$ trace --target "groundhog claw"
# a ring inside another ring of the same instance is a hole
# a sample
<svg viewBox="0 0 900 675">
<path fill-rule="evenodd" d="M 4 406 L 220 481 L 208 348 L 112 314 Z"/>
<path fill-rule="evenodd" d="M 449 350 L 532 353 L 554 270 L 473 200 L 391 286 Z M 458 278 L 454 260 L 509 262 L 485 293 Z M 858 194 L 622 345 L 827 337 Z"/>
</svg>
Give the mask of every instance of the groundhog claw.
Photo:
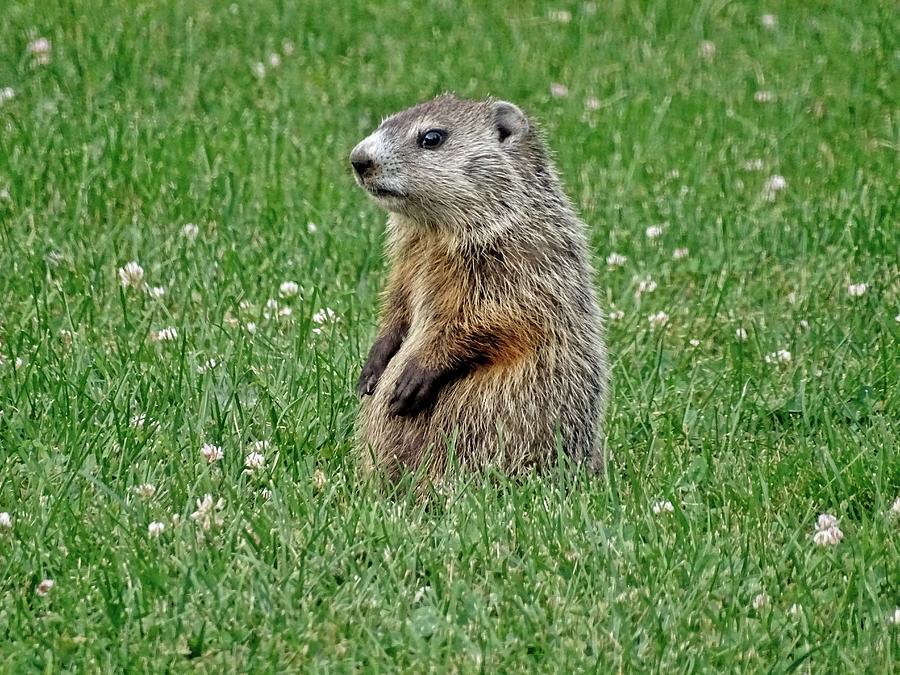
<svg viewBox="0 0 900 675">
<path fill-rule="evenodd" d="M 379 379 L 384 370 L 384 366 L 379 367 L 378 365 L 370 361 L 364 367 L 361 373 L 356 389 L 357 396 L 361 397 L 373 394 Z"/>
<path fill-rule="evenodd" d="M 394 416 L 411 416 L 424 408 L 432 401 L 436 379 L 434 373 L 423 369 L 414 363 L 409 363 L 396 382 L 395 388 L 388 405 L 388 412 Z"/>
</svg>

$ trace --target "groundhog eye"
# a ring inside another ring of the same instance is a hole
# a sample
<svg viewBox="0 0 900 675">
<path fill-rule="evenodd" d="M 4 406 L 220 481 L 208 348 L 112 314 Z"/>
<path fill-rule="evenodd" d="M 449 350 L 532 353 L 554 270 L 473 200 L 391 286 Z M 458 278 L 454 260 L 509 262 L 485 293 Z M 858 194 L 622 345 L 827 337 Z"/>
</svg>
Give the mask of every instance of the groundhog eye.
<svg viewBox="0 0 900 675">
<path fill-rule="evenodd" d="M 441 130 L 433 129 L 425 132 L 419 137 L 419 146 L 426 149 L 435 149 L 441 145 L 446 139 L 446 132 Z"/>
</svg>

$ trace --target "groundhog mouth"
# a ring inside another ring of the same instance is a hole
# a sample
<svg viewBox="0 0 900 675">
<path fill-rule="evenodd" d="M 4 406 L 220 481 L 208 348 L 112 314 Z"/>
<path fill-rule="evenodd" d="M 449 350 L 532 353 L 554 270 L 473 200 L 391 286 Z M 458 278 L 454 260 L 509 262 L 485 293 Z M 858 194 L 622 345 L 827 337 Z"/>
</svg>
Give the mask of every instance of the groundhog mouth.
<svg viewBox="0 0 900 675">
<path fill-rule="evenodd" d="M 399 199 L 405 198 L 403 194 L 397 191 L 391 189 L 378 186 L 364 186 L 367 191 L 374 196 L 382 198 L 391 197 Z"/>
</svg>

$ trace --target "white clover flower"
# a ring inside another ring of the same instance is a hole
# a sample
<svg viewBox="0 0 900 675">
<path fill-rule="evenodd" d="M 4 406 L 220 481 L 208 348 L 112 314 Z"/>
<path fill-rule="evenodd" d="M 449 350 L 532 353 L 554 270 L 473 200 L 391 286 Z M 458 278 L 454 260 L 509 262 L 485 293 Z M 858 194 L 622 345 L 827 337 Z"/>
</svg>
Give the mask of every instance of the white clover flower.
<svg viewBox="0 0 900 675">
<path fill-rule="evenodd" d="M 15 96 L 15 90 L 11 87 L 5 87 L 0 90 L 0 106 L 7 101 L 13 99 Z"/>
<path fill-rule="evenodd" d="M 244 328 L 248 333 L 253 334 L 257 331 L 257 324 L 254 322 L 247 322 L 244 326 Z"/>
<path fill-rule="evenodd" d="M 218 366 L 218 361 L 214 358 L 208 358 L 204 363 L 197 366 L 197 370 L 198 374 L 203 374 L 213 369 Z"/>
<path fill-rule="evenodd" d="M 803 607 L 798 603 L 793 603 L 790 607 L 788 611 L 791 616 L 795 618 L 799 617 L 802 613 Z"/>
<path fill-rule="evenodd" d="M 272 446 L 271 442 L 267 440 L 256 440 L 251 443 L 249 447 L 255 452 L 262 453 L 270 450 Z"/>
<path fill-rule="evenodd" d="M 163 522 L 155 521 L 148 524 L 148 533 L 150 537 L 156 538 L 163 532 L 165 528 L 165 524 Z"/>
<path fill-rule="evenodd" d="M 650 324 L 651 328 L 658 328 L 665 327 L 668 323 L 669 319 L 669 315 L 664 311 L 660 311 L 654 314 L 653 314 L 648 317 L 648 321 Z"/>
<path fill-rule="evenodd" d="M 248 311 L 253 308 L 253 304 L 249 299 L 244 299 L 239 302 L 239 309 L 243 311 Z"/>
<path fill-rule="evenodd" d="M 592 111 L 598 110 L 601 106 L 601 102 L 599 98 L 593 96 L 587 98 L 584 103 L 585 109 Z"/>
<path fill-rule="evenodd" d="M 898 607 L 892 613 L 888 615 L 888 622 L 894 625 L 900 625 L 900 607 Z"/>
<path fill-rule="evenodd" d="M 700 346 L 701 342 L 699 339 L 694 338 L 689 340 L 689 344 L 693 347 L 695 347 L 695 348 Z"/>
<path fill-rule="evenodd" d="M 638 282 L 636 293 L 639 296 L 644 293 L 649 293 L 654 292 L 657 288 L 657 283 L 648 276 Z"/>
<path fill-rule="evenodd" d="M 148 420 L 146 413 L 141 413 L 132 417 L 129 422 L 129 426 L 134 429 L 139 429 L 143 428 Z"/>
<path fill-rule="evenodd" d="M 835 527 L 822 530 L 818 530 L 814 533 L 813 538 L 814 543 L 819 546 L 837 545 L 843 539 L 843 534 L 841 530 Z"/>
<path fill-rule="evenodd" d="M 859 283 L 853 284 L 848 285 L 847 290 L 850 297 L 860 297 L 864 295 L 867 291 L 867 284 L 863 282 Z"/>
<path fill-rule="evenodd" d="M 608 314 L 609 320 L 614 321 L 618 321 L 624 318 L 625 314 L 623 310 L 611 310 Z"/>
<path fill-rule="evenodd" d="M 792 359 L 792 355 L 790 351 L 781 349 L 774 352 L 766 354 L 764 358 L 765 362 L 769 364 L 785 364 L 790 363 Z"/>
<path fill-rule="evenodd" d="M 679 260 L 688 257 L 689 253 L 689 248 L 684 247 L 674 249 L 672 258 L 675 260 Z"/>
<path fill-rule="evenodd" d="M 738 327 L 735 332 L 736 339 L 741 342 L 747 341 L 748 337 L 747 330 L 742 327 Z"/>
<path fill-rule="evenodd" d="M 245 458 L 245 467 L 244 474 L 251 474 L 255 471 L 265 468 L 266 460 L 264 456 L 259 452 L 249 452 Z"/>
<path fill-rule="evenodd" d="M 40 582 L 36 588 L 36 593 L 40 596 L 46 596 L 52 589 L 55 585 L 55 581 L 51 579 L 45 579 Z"/>
<path fill-rule="evenodd" d="M 569 92 L 568 88 L 565 84 L 559 83 L 551 83 L 550 88 L 551 95 L 556 98 L 563 98 L 568 96 Z"/>
<path fill-rule="evenodd" d="M 268 61 L 269 65 L 273 68 L 278 68 L 282 63 L 280 55 L 274 52 L 269 54 Z"/>
<path fill-rule="evenodd" d="M 8 529 L 12 528 L 12 520 L 11 515 L 7 512 L 0 512 L 0 528 Z"/>
<path fill-rule="evenodd" d="M 165 295 L 166 289 L 160 286 L 156 286 L 150 287 L 149 285 L 146 289 L 147 294 L 153 299 L 160 299 Z"/>
<path fill-rule="evenodd" d="M 296 282 L 290 281 L 285 281 L 280 284 L 279 289 L 279 294 L 283 297 L 292 297 L 298 295 L 299 291 L 299 286 Z"/>
<path fill-rule="evenodd" d="M 199 228 L 196 224 L 192 223 L 186 223 L 181 229 L 181 235 L 189 241 L 194 241 L 199 234 Z"/>
<path fill-rule="evenodd" d="M 667 501 L 658 501 L 654 503 L 651 508 L 653 513 L 659 515 L 659 514 L 668 513 L 674 512 L 674 507 L 671 501 L 665 500 Z"/>
<path fill-rule="evenodd" d="M 151 333 L 151 339 L 158 342 L 168 342 L 177 340 L 178 335 L 176 328 L 170 326 Z"/>
<path fill-rule="evenodd" d="M 707 59 L 711 59 L 715 56 L 716 52 L 716 44 L 711 41 L 705 40 L 700 43 L 698 48 L 698 52 L 700 56 Z"/>
<path fill-rule="evenodd" d="M 801 319 L 798 324 L 801 329 L 804 330 L 808 330 L 810 326 L 810 325 L 808 321 L 809 320 Z"/>
<path fill-rule="evenodd" d="M 135 260 L 127 263 L 122 267 L 118 269 L 118 273 L 121 285 L 124 288 L 134 287 L 137 288 L 141 286 L 144 278 L 144 270 Z"/>
<path fill-rule="evenodd" d="M 46 54 L 51 52 L 52 48 L 52 44 L 50 40 L 44 37 L 41 37 L 34 40 L 27 45 L 27 51 L 31 54 Z"/>
<path fill-rule="evenodd" d="M 769 596 L 764 593 L 758 593 L 752 600 L 752 606 L 754 610 L 759 610 L 768 605 L 770 600 Z"/>
<path fill-rule="evenodd" d="M 816 529 L 827 529 L 833 527 L 838 527 L 839 523 L 838 519 L 831 515 L 832 514 L 823 513 L 818 516 L 816 524 Z"/>
<path fill-rule="evenodd" d="M 25 364 L 25 360 L 21 357 L 16 357 L 15 361 L 14 362 L 14 368 L 17 370 L 21 369 Z"/>
<path fill-rule="evenodd" d="M 224 450 L 220 447 L 210 443 L 204 443 L 201 447 L 200 452 L 204 459 L 210 464 L 212 464 L 223 459 L 224 455 Z"/>
<path fill-rule="evenodd" d="M 757 90 L 754 95 L 754 101 L 758 103 L 770 103 L 775 101 L 777 99 L 773 91 L 767 90 Z"/>
<path fill-rule="evenodd" d="M 196 499 L 197 509 L 191 514 L 191 518 L 197 522 L 203 530 L 209 530 L 213 527 L 219 527 L 223 524 L 224 520 L 222 513 L 221 513 L 225 506 L 225 500 L 221 498 L 214 502 L 213 498 L 210 494 L 206 494 L 202 499 Z"/>
<path fill-rule="evenodd" d="M 765 28 L 770 29 L 774 29 L 778 24 L 777 17 L 773 14 L 768 13 L 761 15 L 760 20 L 761 25 Z"/>
<path fill-rule="evenodd" d="M 284 318 L 288 317 L 292 315 L 292 308 L 288 307 L 283 307 L 278 310 L 277 316 L 280 318 Z"/>
<path fill-rule="evenodd" d="M 318 228 L 317 227 L 316 223 L 312 222 L 308 222 L 307 225 L 307 229 L 310 234 L 312 234 L 316 233 Z"/>
<path fill-rule="evenodd" d="M 778 175 L 772 175 L 767 184 L 770 189 L 777 191 L 785 189 L 787 187 L 787 183 L 786 179 L 782 176 Z"/>
<path fill-rule="evenodd" d="M 611 252 L 606 258 L 606 263 L 608 267 L 612 268 L 616 268 L 625 265 L 627 261 L 627 257 L 621 254 L 615 252 Z"/>
<path fill-rule="evenodd" d="M 833 546 L 838 544 L 843 538 L 843 534 L 839 526 L 839 521 L 833 516 L 827 513 L 823 513 L 818 516 L 816 524 L 816 531 L 813 536 L 814 543 L 819 546 Z"/>
<path fill-rule="evenodd" d="M 742 166 L 745 171 L 761 171 L 764 167 L 763 159 L 756 158 L 745 161 Z"/>
<path fill-rule="evenodd" d="M 900 323 L 900 314 L 897 314 L 895 317 L 895 322 Z"/>
<path fill-rule="evenodd" d="M 50 63 L 51 58 L 52 44 L 49 39 L 42 37 L 29 43 L 27 47 L 27 52 L 33 56 L 33 65 L 46 65 Z"/>
<path fill-rule="evenodd" d="M 313 322 L 318 324 L 322 324 L 328 321 L 337 320 L 335 312 L 330 308 L 326 307 L 317 311 L 312 318 Z"/>
<path fill-rule="evenodd" d="M 153 484 L 148 483 L 144 483 L 136 486 L 133 488 L 133 492 L 140 497 L 146 499 L 151 499 L 156 495 L 157 489 Z"/>
<path fill-rule="evenodd" d="M 245 465 L 247 468 L 254 469 L 264 468 L 265 464 L 265 457 L 261 453 L 255 452 L 250 452 L 245 458 Z"/>
<path fill-rule="evenodd" d="M 766 182 L 763 187 L 763 197 L 768 201 L 773 201 L 778 193 L 787 188 L 787 182 L 785 178 L 779 175 L 772 175 Z"/>
<path fill-rule="evenodd" d="M 312 481 L 314 489 L 318 491 L 323 489 L 327 483 L 327 479 L 325 473 L 319 469 L 316 469 L 313 474 Z"/>
<path fill-rule="evenodd" d="M 660 225 L 654 225 L 646 228 L 645 232 L 647 239 L 655 239 L 659 237 L 663 234 L 664 227 Z"/>
<path fill-rule="evenodd" d="M 256 62 L 252 67 L 252 71 L 255 76 L 260 80 L 264 78 L 266 74 L 266 69 L 265 65 L 261 62 Z"/>
</svg>

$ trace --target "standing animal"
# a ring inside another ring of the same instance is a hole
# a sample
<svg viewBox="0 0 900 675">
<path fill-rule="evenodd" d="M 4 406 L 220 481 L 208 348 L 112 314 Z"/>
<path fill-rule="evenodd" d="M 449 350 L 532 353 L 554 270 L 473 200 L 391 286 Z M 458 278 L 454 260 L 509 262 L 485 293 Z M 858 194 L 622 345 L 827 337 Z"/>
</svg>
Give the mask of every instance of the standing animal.
<svg viewBox="0 0 900 675">
<path fill-rule="evenodd" d="M 492 467 L 511 475 L 556 464 L 559 452 L 598 471 L 602 466 L 601 426 L 608 388 L 609 372 L 600 311 L 593 284 L 585 228 L 564 193 L 540 135 L 518 106 L 498 100 L 471 101 L 444 95 L 391 116 L 353 149 L 350 158 L 357 182 L 388 214 L 386 253 L 389 269 L 377 336 L 359 379 L 357 391 L 362 400 L 356 431 L 365 466 L 394 478 L 417 470 L 432 480 L 441 480 L 453 458 L 463 468 L 477 471 Z"/>
</svg>

